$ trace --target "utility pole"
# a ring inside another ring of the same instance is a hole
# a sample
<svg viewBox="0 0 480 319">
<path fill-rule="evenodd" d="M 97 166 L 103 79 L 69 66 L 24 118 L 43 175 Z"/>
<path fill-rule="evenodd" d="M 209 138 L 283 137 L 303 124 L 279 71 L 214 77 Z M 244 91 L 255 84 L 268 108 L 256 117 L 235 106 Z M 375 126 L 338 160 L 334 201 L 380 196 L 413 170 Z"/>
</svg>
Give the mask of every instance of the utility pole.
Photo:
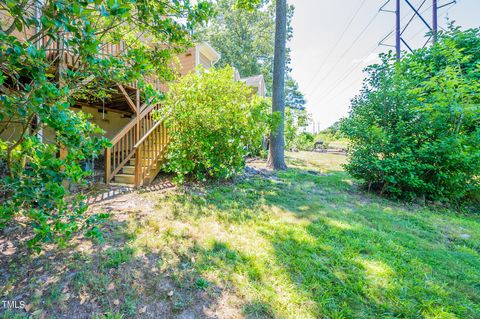
<svg viewBox="0 0 480 319">
<path fill-rule="evenodd" d="M 423 14 L 426 10 L 420 11 L 426 2 L 425 0 L 417 7 L 412 4 L 412 0 L 395 0 L 396 6 L 396 10 L 388 9 L 388 6 L 393 0 L 386 0 L 379 10 L 382 12 L 394 13 L 396 17 L 396 24 L 395 29 L 386 35 L 378 44 L 389 47 L 395 47 L 396 53 L 396 57 L 398 61 L 401 59 L 401 54 L 402 44 L 406 46 L 410 52 L 414 52 L 412 48 L 408 43 L 403 36 L 404 33 L 412 21 L 415 17 L 421 20 L 421 21 L 428 29 L 432 33 L 431 38 L 428 39 L 424 46 L 432 39 L 433 43 L 437 42 L 438 34 L 438 15 L 439 9 L 456 4 L 458 0 L 453 0 L 442 5 L 438 5 L 439 0 L 432 0 L 432 20 L 431 24 L 424 18 Z M 409 21 L 402 28 L 401 17 L 401 4 L 406 4 L 413 13 L 413 14 Z M 384 41 L 390 37 L 394 33 L 395 35 L 395 45 L 384 43 Z"/>
<path fill-rule="evenodd" d="M 434 44 L 437 40 L 438 28 L 438 2 L 437 0 L 433 0 L 432 11 L 433 9 L 432 16 L 432 24 L 433 42 Z"/>
<path fill-rule="evenodd" d="M 401 57 L 401 14 L 400 9 L 401 11 L 401 5 L 400 0 L 396 0 L 396 11 L 395 9 L 396 17 L 396 46 L 395 44 L 396 50 L 396 55 L 397 61 L 399 61 Z"/>
</svg>

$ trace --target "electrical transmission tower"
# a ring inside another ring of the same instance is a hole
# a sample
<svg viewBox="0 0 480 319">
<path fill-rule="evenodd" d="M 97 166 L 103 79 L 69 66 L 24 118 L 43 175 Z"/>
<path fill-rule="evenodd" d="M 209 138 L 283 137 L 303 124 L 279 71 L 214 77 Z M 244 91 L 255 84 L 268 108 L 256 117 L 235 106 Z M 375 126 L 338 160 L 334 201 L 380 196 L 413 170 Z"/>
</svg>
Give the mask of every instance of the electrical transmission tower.
<svg viewBox="0 0 480 319">
<path fill-rule="evenodd" d="M 427 8 L 422 11 L 422 7 L 426 4 L 427 0 L 423 0 L 419 6 L 414 6 L 411 2 L 411 0 L 394 0 L 396 5 L 395 10 L 391 10 L 385 9 L 392 0 L 388 0 L 380 9 L 379 11 L 384 12 L 394 13 L 396 17 L 395 38 L 395 46 L 383 43 L 393 32 L 393 31 L 380 41 L 379 45 L 395 47 L 397 60 L 401 60 L 402 44 L 407 47 L 409 51 L 413 52 L 412 48 L 406 40 L 404 39 L 403 34 L 410 24 L 416 17 L 420 19 L 430 32 L 430 37 L 427 42 L 428 43 L 432 39 L 434 43 L 437 39 L 438 29 L 438 13 L 441 8 L 454 4 L 456 4 L 456 0 L 451 1 L 445 4 L 439 6 L 438 0 L 432 0 L 432 4 Z M 413 11 L 413 14 L 409 21 L 402 27 L 401 18 L 402 4 L 407 4 L 409 8 Z M 431 25 L 423 15 L 429 8 L 432 8 L 432 20 Z"/>
</svg>

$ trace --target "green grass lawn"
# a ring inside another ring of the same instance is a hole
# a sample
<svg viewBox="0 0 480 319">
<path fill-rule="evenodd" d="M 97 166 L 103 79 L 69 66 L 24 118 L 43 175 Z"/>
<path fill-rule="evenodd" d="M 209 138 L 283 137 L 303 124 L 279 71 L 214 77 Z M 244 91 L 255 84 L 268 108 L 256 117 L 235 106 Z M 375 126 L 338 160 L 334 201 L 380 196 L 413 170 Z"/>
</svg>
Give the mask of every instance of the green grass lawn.
<svg viewBox="0 0 480 319">
<path fill-rule="evenodd" d="M 35 263 L 43 268 L 39 273 L 31 272 L 27 280 L 34 282 L 25 288 L 33 294 L 40 282 L 30 278 L 43 278 L 42 285 L 50 274 L 57 274 L 57 281 L 45 287 L 42 297 L 31 298 L 32 309 L 40 309 L 54 317 L 68 313 L 73 306 L 81 313 L 97 313 L 97 318 L 159 318 L 163 317 L 198 318 L 480 318 L 480 220 L 478 215 L 465 216 L 445 209 L 404 205 L 358 191 L 354 181 L 340 168 L 345 159 L 342 155 L 302 152 L 288 154 L 289 170 L 270 178 L 252 177 L 229 184 L 203 186 L 173 191 L 161 196 L 157 193 L 134 194 L 144 203 L 153 203 L 139 208 L 134 205 L 122 210 L 112 210 L 113 220 L 107 225 L 105 245 L 99 247 L 82 239 L 60 256 L 64 271 L 59 274 L 53 270 L 58 266 L 49 254 L 32 259 L 19 260 L 9 267 L 9 286 L 0 295 L 20 293 L 19 283 L 27 277 L 26 264 Z M 68 293 L 70 297 L 62 302 L 62 296 Z"/>
</svg>

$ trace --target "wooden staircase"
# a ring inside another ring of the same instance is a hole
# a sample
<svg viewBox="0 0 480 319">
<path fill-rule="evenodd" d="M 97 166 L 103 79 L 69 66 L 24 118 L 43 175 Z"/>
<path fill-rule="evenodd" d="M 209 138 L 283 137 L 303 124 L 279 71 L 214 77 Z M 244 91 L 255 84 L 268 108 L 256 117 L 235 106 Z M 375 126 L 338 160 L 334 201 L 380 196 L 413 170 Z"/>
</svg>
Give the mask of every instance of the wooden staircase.
<svg viewBox="0 0 480 319">
<path fill-rule="evenodd" d="M 165 127 L 163 119 L 155 121 L 153 117 L 153 113 L 160 108 L 160 105 L 152 105 L 138 112 L 139 115 L 135 118 L 116 135 L 111 141 L 112 146 L 105 151 L 105 181 L 107 184 L 111 182 L 126 184 L 130 184 L 138 187 L 150 184 L 158 174 L 165 160 L 165 156 L 169 140 L 167 128 Z"/>
<path fill-rule="evenodd" d="M 138 82 L 116 84 L 119 93 L 123 95 L 128 108 L 135 116 L 111 141 L 111 146 L 105 150 L 105 181 L 108 185 L 110 182 L 132 184 L 137 187 L 150 184 L 159 172 L 164 161 L 167 147 L 169 140 L 168 133 L 163 120 L 155 120 L 153 115 L 155 111 L 160 109 L 160 105 L 151 105 L 146 101 L 141 105 Z M 54 38 L 47 36 L 42 37 L 39 45 L 45 48 L 48 60 L 55 61 L 64 68 L 75 69 L 78 65 L 79 61 L 76 57 L 73 50 L 67 45 L 68 41 L 73 35 L 67 32 L 63 32 Z M 124 40 L 113 43 L 103 43 L 97 55 L 100 58 L 125 54 L 129 49 Z M 162 85 L 157 77 L 147 76 L 143 79 L 157 90 L 162 91 Z M 94 77 L 88 77 L 83 84 L 85 85 L 92 81 Z"/>
</svg>

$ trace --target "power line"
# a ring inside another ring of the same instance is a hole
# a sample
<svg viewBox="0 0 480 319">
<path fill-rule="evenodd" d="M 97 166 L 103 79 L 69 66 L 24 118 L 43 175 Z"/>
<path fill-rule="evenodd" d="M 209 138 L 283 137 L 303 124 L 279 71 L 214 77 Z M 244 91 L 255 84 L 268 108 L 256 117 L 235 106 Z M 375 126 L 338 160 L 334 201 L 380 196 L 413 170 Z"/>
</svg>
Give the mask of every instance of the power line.
<svg viewBox="0 0 480 319">
<path fill-rule="evenodd" d="M 343 38 L 355 19 L 360 11 L 363 7 L 367 0 L 363 0 L 362 2 L 355 12 L 351 18 L 349 22 L 336 42 L 327 55 L 322 61 L 319 65 L 319 67 L 312 78 L 309 82 L 309 84 L 306 90 L 308 91 L 311 86 L 311 85 L 320 73 L 321 70 L 326 62 L 331 56 Z"/>
<path fill-rule="evenodd" d="M 330 70 L 327 75 L 323 77 L 319 84 L 323 83 L 324 80 L 334 71 L 336 67 L 346 55 L 353 47 L 355 44 L 373 22 L 380 12 L 385 11 L 387 11 L 382 9 L 391 1 L 387 1 L 376 14 L 370 21 L 357 37 L 351 45 L 344 53 L 342 56 L 335 64 Z M 348 70 L 344 78 L 350 73 L 351 73 L 356 66 L 360 65 L 362 61 L 360 61 L 352 68 Z M 367 55 L 367 56 L 373 53 L 378 46 L 378 45 Z M 402 21 L 406 19 L 408 16 L 408 14 L 402 18 Z M 318 89 L 319 85 L 316 90 L 312 91 L 312 96 Z M 337 86 L 331 86 L 329 88 L 334 88 Z M 392 31 L 389 33 L 393 33 L 393 29 Z M 334 83 L 338 83 L 338 81 Z"/>
<path fill-rule="evenodd" d="M 354 70 L 364 62 L 363 58 L 362 60 L 359 61 L 344 73 L 342 77 L 339 77 L 337 81 L 334 82 L 334 84 L 330 85 L 326 90 L 321 92 L 328 92 L 326 96 L 322 97 L 325 98 L 331 95 L 338 90 L 339 86 L 340 83 L 344 81 L 347 77 L 351 75 Z M 374 53 L 377 48 L 379 47 L 381 42 L 386 39 L 393 33 L 394 29 L 384 38 L 384 39 L 369 52 L 366 56 L 367 57 Z M 383 9 L 389 2 L 388 0 L 381 8 L 378 12 L 387 11 L 389 10 L 383 10 Z M 401 21 L 404 21 L 409 15 L 410 14 L 406 14 L 406 15 L 402 17 Z M 426 1 L 427 0 L 423 0 L 422 4 L 420 4 L 420 8 L 423 6 Z M 408 25 L 411 21 L 413 19 L 409 19 L 411 20 L 406 24 Z M 369 26 L 368 24 L 367 26 L 364 30 Z M 424 10 L 428 10 L 428 7 L 427 9 Z M 358 41 L 358 36 L 357 39 Z"/>
<path fill-rule="evenodd" d="M 321 99 L 325 99 L 332 95 L 335 92 L 341 87 L 340 84 L 350 76 L 351 76 L 354 70 L 364 62 L 364 60 L 362 59 L 355 64 L 345 73 L 344 73 L 343 77 L 339 78 L 333 85 L 329 86 L 329 90 L 330 88 L 332 89 L 327 91 L 329 92 Z M 369 51 L 369 53 L 365 56 L 367 57 L 374 53 L 375 51 L 379 46 L 377 44 L 373 49 Z M 351 81 L 352 83 L 357 81 L 359 79 L 357 78 L 356 77 L 355 81 Z M 348 85 L 349 86 L 352 84 Z"/>
<path fill-rule="evenodd" d="M 324 80 L 330 76 L 330 75 L 335 69 L 342 60 L 349 52 L 353 47 L 375 20 L 378 15 L 379 15 L 379 10 L 370 20 L 368 23 L 362 30 L 347 49 L 337 61 L 332 68 L 330 68 L 329 72 L 325 75 L 319 83 L 319 84 L 323 83 Z M 312 95 L 318 90 L 318 86 L 312 93 Z"/>
<path fill-rule="evenodd" d="M 342 91 L 351 86 L 364 76 L 363 75 L 355 78 L 346 85 L 341 85 L 353 72 L 364 60 L 363 58 L 354 65 L 341 77 L 332 85 L 330 86 L 327 94 L 321 98 L 321 100 L 316 102 L 318 103 L 324 101 L 322 104 L 327 104 L 334 100 L 336 96 L 331 96 L 338 91 Z M 417 4 L 417 12 L 413 14 L 413 15 L 408 22 L 401 32 L 402 35 L 423 6 L 427 0 L 423 0 L 419 7 Z M 442 17 L 448 14 L 450 10 L 453 6 L 449 5 L 460 2 L 461 0 L 453 1 L 438 7 L 438 9 L 442 9 L 445 7 L 449 7 L 441 15 Z M 355 43 L 361 36 L 370 25 L 377 16 L 376 14 L 369 23 L 359 35 L 355 40 L 353 44 L 348 48 L 346 52 L 348 52 Z M 408 41 L 412 41 L 414 39 L 422 32 L 423 28 L 419 28 L 421 29 Z M 366 57 L 370 56 L 380 45 L 377 45 L 368 53 Z M 430 5 L 419 14 L 425 13 L 428 10 L 434 6 Z M 383 39 L 385 40 L 390 37 L 394 30 L 393 30 Z M 410 15 L 408 14 L 400 20 L 403 20 Z M 431 38 L 431 35 L 428 41 L 423 45 L 426 46 Z M 347 54 L 345 52 L 340 60 Z M 334 67 L 341 61 L 337 61 Z M 330 73 L 324 78 L 328 77 Z M 384 6 L 389 3 L 387 2 Z M 445 29 L 440 26 L 440 28 Z"/>
<path fill-rule="evenodd" d="M 323 97 L 324 101 L 325 102 L 322 103 L 327 104 L 335 98 L 334 96 L 331 98 L 327 98 L 339 90 L 341 91 L 345 89 L 346 88 L 351 86 L 361 78 L 363 77 L 363 75 L 359 77 L 354 78 L 352 82 L 351 80 L 348 85 L 345 86 L 339 85 L 341 83 L 350 76 L 351 76 L 352 71 L 361 63 L 357 63 L 354 67 L 349 69 L 345 75 L 337 81 L 335 83 L 332 87 L 336 89 L 331 90 L 327 95 Z M 410 41 L 417 37 L 421 32 L 424 28 L 420 28 L 420 30 L 415 34 L 413 38 L 410 39 Z M 448 7 L 446 11 L 441 14 L 442 17 L 446 15 L 450 10 L 453 7 Z M 431 4 L 430 6 L 422 11 L 422 13 L 426 12 L 428 10 L 433 6 Z M 373 49 L 369 55 L 373 53 L 378 46 Z M 430 36 L 427 42 L 424 46 L 428 43 L 431 38 L 431 36 Z M 418 8 L 420 9 L 423 4 Z M 460 1 L 462 0 L 458 0 L 457 3 Z M 389 35 L 392 33 L 394 32 L 390 32 Z"/>
</svg>

